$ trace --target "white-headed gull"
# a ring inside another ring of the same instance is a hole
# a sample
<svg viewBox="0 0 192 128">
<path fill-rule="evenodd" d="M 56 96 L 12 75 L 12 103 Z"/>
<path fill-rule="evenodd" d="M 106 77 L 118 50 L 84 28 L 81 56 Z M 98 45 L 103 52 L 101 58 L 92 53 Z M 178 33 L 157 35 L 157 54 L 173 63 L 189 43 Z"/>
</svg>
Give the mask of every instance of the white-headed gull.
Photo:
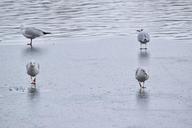
<svg viewBox="0 0 192 128">
<path fill-rule="evenodd" d="M 146 44 L 150 41 L 150 37 L 148 33 L 144 32 L 143 29 L 139 29 L 141 30 L 136 30 L 139 32 L 137 38 L 140 43 L 140 49 L 142 50 L 143 49 L 147 49 Z M 145 48 L 142 48 L 142 44 L 145 44 Z"/>
<path fill-rule="evenodd" d="M 138 81 L 141 88 L 146 88 L 144 87 L 144 83 L 149 77 L 149 76 L 144 69 L 140 68 L 137 68 L 135 75 L 135 76 Z M 143 82 L 143 86 L 142 84 Z"/>
<path fill-rule="evenodd" d="M 39 64 L 33 61 L 29 62 L 26 66 L 27 74 L 31 77 L 32 83 L 30 84 L 33 84 L 36 88 L 36 76 L 39 72 L 40 67 Z"/>
<path fill-rule="evenodd" d="M 30 43 L 26 44 L 29 45 L 32 47 L 32 40 L 36 38 L 47 34 L 52 34 L 49 32 L 45 32 L 39 29 L 32 27 L 25 27 L 22 25 L 20 26 L 21 32 L 26 38 L 30 39 Z"/>
</svg>

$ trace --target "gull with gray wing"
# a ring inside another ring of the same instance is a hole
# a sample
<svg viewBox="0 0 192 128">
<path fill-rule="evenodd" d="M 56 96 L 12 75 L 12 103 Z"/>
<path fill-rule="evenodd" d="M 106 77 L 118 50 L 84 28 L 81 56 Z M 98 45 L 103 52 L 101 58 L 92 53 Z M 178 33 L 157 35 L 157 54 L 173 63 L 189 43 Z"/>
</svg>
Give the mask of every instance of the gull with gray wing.
<svg viewBox="0 0 192 128">
<path fill-rule="evenodd" d="M 30 39 L 30 43 L 26 44 L 29 45 L 32 47 L 32 40 L 36 38 L 47 34 L 52 34 L 50 32 L 46 32 L 36 28 L 32 27 L 23 27 L 21 24 L 20 30 L 21 28 L 21 32 L 26 38 Z"/>
<path fill-rule="evenodd" d="M 145 88 L 144 85 L 145 81 L 148 80 L 149 76 L 144 69 L 141 68 L 137 68 L 135 75 L 135 76 L 138 81 L 141 88 Z"/>
<path fill-rule="evenodd" d="M 39 72 L 40 66 L 39 64 L 33 61 L 30 61 L 26 66 L 27 74 L 31 77 L 32 83 L 30 83 L 36 87 L 36 76 Z"/>
<path fill-rule="evenodd" d="M 143 49 L 147 49 L 146 45 L 148 45 L 146 44 L 150 41 L 150 37 L 148 33 L 144 32 L 144 30 L 142 29 L 138 30 L 137 31 L 139 32 L 137 38 L 140 43 L 140 49 L 142 50 Z M 145 48 L 142 48 L 142 44 L 145 44 Z"/>
</svg>

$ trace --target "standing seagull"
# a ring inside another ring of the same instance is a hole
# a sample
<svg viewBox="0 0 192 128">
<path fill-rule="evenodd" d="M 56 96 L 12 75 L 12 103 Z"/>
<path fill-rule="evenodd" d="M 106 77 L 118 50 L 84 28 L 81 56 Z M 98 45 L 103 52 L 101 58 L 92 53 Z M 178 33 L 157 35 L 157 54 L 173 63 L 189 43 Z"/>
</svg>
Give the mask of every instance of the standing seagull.
<svg viewBox="0 0 192 128">
<path fill-rule="evenodd" d="M 144 83 L 149 77 L 149 76 L 144 69 L 140 68 L 139 67 L 136 71 L 136 72 L 135 76 L 138 81 L 141 88 L 146 88 L 144 87 Z M 143 82 L 143 86 L 142 84 Z"/>
<path fill-rule="evenodd" d="M 150 37 L 148 33 L 144 32 L 143 29 L 139 29 L 141 30 L 136 30 L 139 32 L 137 37 L 139 42 L 140 42 L 140 49 L 142 50 L 143 49 L 147 49 L 146 44 L 150 41 Z M 145 48 L 142 48 L 142 44 L 145 44 Z"/>
<path fill-rule="evenodd" d="M 32 62 L 29 62 L 26 66 L 27 74 L 31 77 L 32 83 L 30 84 L 33 84 L 36 88 L 36 76 L 39 72 L 39 68 L 40 68 L 39 64 L 31 61 Z"/>
<path fill-rule="evenodd" d="M 33 27 L 28 27 L 24 28 L 24 27 L 22 24 L 20 28 L 22 33 L 26 38 L 30 39 L 30 43 L 26 44 L 29 45 L 32 47 L 32 40 L 36 38 L 47 34 L 52 34 L 49 32 L 45 32 L 39 29 L 37 29 Z"/>
</svg>

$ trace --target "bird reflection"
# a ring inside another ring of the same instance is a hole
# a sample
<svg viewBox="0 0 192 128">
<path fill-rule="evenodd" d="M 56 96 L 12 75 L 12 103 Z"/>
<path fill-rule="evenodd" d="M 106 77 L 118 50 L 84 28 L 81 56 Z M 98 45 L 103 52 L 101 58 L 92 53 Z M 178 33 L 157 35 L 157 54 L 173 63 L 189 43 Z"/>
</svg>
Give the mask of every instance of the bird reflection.
<svg viewBox="0 0 192 128">
<path fill-rule="evenodd" d="M 148 105 L 149 99 L 149 95 L 147 91 L 143 88 L 140 88 L 137 94 L 137 101 L 138 105 L 142 108 L 146 108 Z"/>
<path fill-rule="evenodd" d="M 140 51 L 139 54 L 139 58 L 142 59 L 148 59 L 150 55 L 150 53 L 146 50 L 142 51 Z"/>
<path fill-rule="evenodd" d="M 140 63 L 143 64 L 148 64 L 150 56 L 150 53 L 148 51 L 144 50 L 145 51 L 140 51 L 138 57 Z"/>
<path fill-rule="evenodd" d="M 146 92 L 144 88 L 140 88 L 138 92 L 138 98 L 141 99 L 147 99 L 149 96 L 147 92 Z"/>
<path fill-rule="evenodd" d="M 35 47 L 29 48 L 30 47 L 27 48 L 23 51 L 24 55 L 24 56 L 29 55 L 38 55 L 42 54 L 43 50 L 39 48 Z"/>
<path fill-rule="evenodd" d="M 28 95 L 31 100 L 39 96 L 39 92 L 37 88 L 35 88 L 32 86 L 28 88 Z"/>
</svg>

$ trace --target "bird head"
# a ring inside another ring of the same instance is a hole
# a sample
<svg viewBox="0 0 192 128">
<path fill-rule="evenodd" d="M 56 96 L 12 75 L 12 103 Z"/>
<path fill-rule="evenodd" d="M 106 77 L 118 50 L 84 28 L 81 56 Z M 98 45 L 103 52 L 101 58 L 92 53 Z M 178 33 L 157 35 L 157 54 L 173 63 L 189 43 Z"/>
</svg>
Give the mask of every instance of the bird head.
<svg viewBox="0 0 192 128">
<path fill-rule="evenodd" d="M 142 32 L 143 30 L 144 29 L 141 29 L 137 30 L 137 32 Z"/>
<path fill-rule="evenodd" d="M 32 62 L 31 60 L 30 65 L 31 67 L 35 67 L 35 62 Z"/>
</svg>

